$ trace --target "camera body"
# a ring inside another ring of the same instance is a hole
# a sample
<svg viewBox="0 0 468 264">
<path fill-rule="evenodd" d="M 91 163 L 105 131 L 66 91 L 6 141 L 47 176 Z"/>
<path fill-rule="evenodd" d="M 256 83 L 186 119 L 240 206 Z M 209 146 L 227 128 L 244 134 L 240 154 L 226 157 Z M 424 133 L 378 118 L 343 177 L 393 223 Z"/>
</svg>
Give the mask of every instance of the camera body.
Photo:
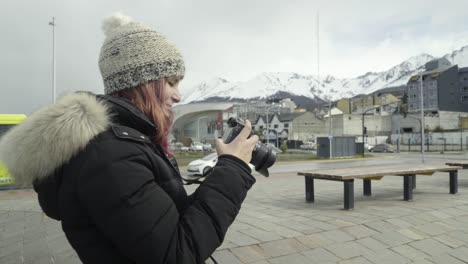
<svg viewBox="0 0 468 264">
<path fill-rule="evenodd" d="M 268 168 L 274 164 L 276 160 L 276 154 L 272 150 L 271 146 L 266 145 L 258 141 L 256 144 L 252 153 L 252 158 L 250 162 L 254 166 L 256 171 L 257 171 L 264 176 L 267 177 L 269 176 Z M 231 132 L 229 134 L 225 140 L 226 145 L 227 144 L 233 141 L 239 134 L 245 126 L 245 122 L 243 119 L 236 117 L 231 117 L 227 122 L 228 126 L 232 128 Z M 249 138 L 254 134 L 251 131 Z"/>
</svg>

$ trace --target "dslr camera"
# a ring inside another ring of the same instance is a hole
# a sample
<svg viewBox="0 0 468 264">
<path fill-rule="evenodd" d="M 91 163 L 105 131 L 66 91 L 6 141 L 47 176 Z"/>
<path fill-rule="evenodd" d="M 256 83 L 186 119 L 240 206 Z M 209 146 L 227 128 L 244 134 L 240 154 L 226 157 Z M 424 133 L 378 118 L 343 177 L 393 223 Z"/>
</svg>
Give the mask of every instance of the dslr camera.
<svg viewBox="0 0 468 264">
<path fill-rule="evenodd" d="M 274 164 L 276 160 L 276 153 L 272 151 L 272 147 L 270 145 L 266 145 L 258 141 L 256 144 L 252 153 L 252 158 L 250 162 L 255 168 L 255 170 L 265 177 L 269 176 L 268 168 Z M 228 126 L 232 128 L 232 129 L 228 136 L 226 137 L 225 142 L 227 144 L 231 142 L 238 136 L 241 131 L 245 126 L 245 122 L 243 119 L 236 117 L 231 117 L 227 122 Z M 254 134 L 251 132 L 248 138 L 249 138 Z"/>
</svg>

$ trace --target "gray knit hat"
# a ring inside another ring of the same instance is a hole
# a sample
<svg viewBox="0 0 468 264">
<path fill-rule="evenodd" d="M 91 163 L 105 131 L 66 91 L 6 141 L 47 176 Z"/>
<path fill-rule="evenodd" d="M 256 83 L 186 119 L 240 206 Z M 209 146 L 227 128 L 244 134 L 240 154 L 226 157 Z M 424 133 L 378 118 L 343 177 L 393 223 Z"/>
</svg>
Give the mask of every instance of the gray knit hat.
<svg viewBox="0 0 468 264">
<path fill-rule="evenodd" d="M 99 65 L 105 88 L 105 94 L 110 94 L 117 91 L 135 87 L 150 81 L 157 80 L 167 77 L 183 77 L 185 72 L 184 62 L 181 54 L 177 48 L 162 35 L 144 25 L 131 21 L 131 18 L 118 14 L 105 19 L 103 25 L 103 29 L 106 35 L 106 38 L 100 52 Z"/>
</svg>

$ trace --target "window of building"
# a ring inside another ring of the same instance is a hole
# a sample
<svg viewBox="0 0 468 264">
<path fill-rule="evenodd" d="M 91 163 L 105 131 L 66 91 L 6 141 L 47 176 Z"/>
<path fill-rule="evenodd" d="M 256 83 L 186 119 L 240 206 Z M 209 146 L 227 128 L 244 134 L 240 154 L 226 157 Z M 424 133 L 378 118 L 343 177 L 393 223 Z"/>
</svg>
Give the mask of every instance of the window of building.
<svg viewBox="0 0 468 264">
<path fill-rule="evenodd" d="M 261 126 L 259 128 L 260 130 L 264 128 L 265 127 Z"/>
<path fill-rule="evenodd" d="M 468 86 L 464 86 L 461 88 L 461 92 L 465 92 L 464 93 L 468 92 Z"/>
<path fill-rule="evenodd" d="M 461 101 L 466 102 L 468 102 L 468 95 L 462 95 L 461 97 Z"/>
<path fill-rule="evenodd" d="M 287 123 L 283 126 L 286 128 L 290 127 L 289 126 L 289 123 Z"/>
<path fill-rule="evenodd" d="M 275 129 L 279 127 L 278 126 L 276 123 L 274 126 Z"/>
</svg>

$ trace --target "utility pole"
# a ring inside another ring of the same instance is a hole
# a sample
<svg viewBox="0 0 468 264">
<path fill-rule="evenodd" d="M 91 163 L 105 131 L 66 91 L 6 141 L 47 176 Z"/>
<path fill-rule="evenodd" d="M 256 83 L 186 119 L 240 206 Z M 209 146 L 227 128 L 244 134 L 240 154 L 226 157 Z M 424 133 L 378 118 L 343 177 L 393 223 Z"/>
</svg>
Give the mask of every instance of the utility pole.
<svg viewBox="0 0 468 264">
<path fill-rule="evenodd" d="M 424 152 L 425 139 L 424 130 L 424 125 L 425 127 L 424 120 L 424 109 L 423 86 L 423 82 L 424 70 L 421 74 L 420 96 L 421 97 L 420 101 L 421 121 L 421 151 L 422 163 L 425 163 Z"/>
<path fill-rule="evenodd" d="M 401 119 L 400 114 L 400 105 L 401 101 L 398 101 L 397 104 L 398 121 L 398 130 L 397 147 L 397 152 L 400 153 L 400 146 L 401 136 L 400 132 L 401 128 L 401 122 L 400 124 Z"/>
<path fill-rule="evenodd" d="M 55 68 L 56 67 L 55 56 L 55 17 L 52 17 L 52 21 L 49 22 L 49 25 L 52 26 L 52 68 L 52 87 L 53 93 L 52 97 L 54 104 L 56 100 L 56 87 Z"/>
<path fill-rule="evenodd" d="M 317 77 L 318 89 L 320 89 L 320 60 L 319 31 L 319 12 L 317 12 L 317 27 L 316 31 L 317 37 Z M 332 146 L 333 136 L 331 114 L 331 95 L 329 95 L 329 109 L 328 113 L 329 117 L 329 136 L 328 134 L 329 142 L 329 147 L 330 159 L 332 159 L 333 155 L 333 150 Z"/>
</svg>

